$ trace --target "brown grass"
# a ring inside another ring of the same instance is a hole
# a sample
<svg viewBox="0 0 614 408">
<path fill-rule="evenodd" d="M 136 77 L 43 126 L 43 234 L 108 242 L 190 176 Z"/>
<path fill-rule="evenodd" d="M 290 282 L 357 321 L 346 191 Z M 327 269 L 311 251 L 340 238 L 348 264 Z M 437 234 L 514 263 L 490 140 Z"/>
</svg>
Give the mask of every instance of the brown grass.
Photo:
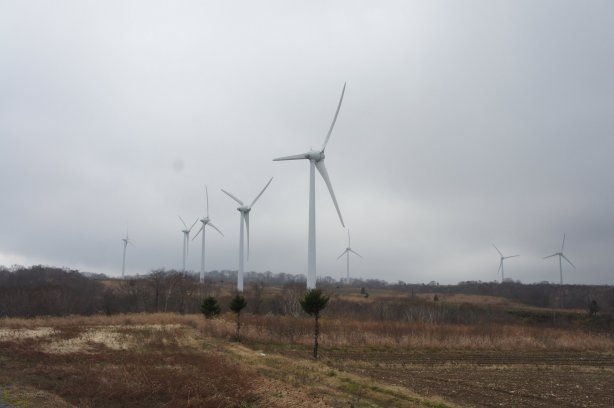
<svg viewBox="0 0 614 408">
<path fill-rule="evenodd" d="M 510 324 L 468 325 L 405 323 L 389 321 L 363 321 L 348 319 L 337 319 L 321 318 L 321 345 L 326 348 L 351 347 L 390 347 L 440 349 L 501 350 L 536 351 L 544 350 L 555 351 L 585 351 L 614 352 L 614 337 L 610 334 L 585 332 L 552 328 L 540 328 Z M 270 316 L 246 315 L 242 319 L 243 325 L 240 333 L 245 341 L 262 344 L 292 344 L 311 345 L 313 340 L 313 319 L 308 317 Z M 218 319 L 207 321 L 200 325 L 205 333 L 215 337 L 230 338 L 234 332 L 234 322 L 231 315 L 225 315 Z"/>
<path fill-rule="evenodd" d="M 176 326 L 96 327 L 92 328 L 73 326 L 77 319 L 66 319 L 63 326 L 59 320 L 53 320 L 54 333 L 49 336 L 18 336 L 11 340 L 0 341 L 0 361 L 3 367 L 0 371 L 0 385 L 21 389 L 31 387 L 57 396 L 71 404 L 81 407 L 105 406 L 112 407 L 230 407 L 257 401 L 256 384 L 242 367 L 217 354 L 197 352 L 201 346 L 188 335 L 193 329 L 183 326 Z M 119 337 L 128 340 L 120 347 L 108 348 L 109 337 L 101 334 L 115 333 L 111 340 L 114 344 Z M 17 330 L 34 330 L 30 328 Z"/>
</svg>

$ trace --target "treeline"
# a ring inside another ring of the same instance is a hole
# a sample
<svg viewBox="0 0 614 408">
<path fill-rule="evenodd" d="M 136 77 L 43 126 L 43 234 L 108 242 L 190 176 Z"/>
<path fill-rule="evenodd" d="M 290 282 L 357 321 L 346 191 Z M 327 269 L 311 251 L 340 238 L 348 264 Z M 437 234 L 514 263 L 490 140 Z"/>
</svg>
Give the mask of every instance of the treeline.
<svg viewBox="0 0 614 408">
<path fill-rule="evenodd" d="M 204 296 L 215 296 L 225 312 L 235 291 L 236 271 L 208 271 L 204 286 L 200 284 L 196 274 L 160 269 L 145 275 L 131 276 L 124 279 L 114 279 L 98 274 L 81 273 L 77 271 L 38 265 L 28 268 L 20 267 L 0 268 L 0 317 L 29 317 L 45 315 L 51 316 L 158 312 L 198 313 Z M 463 282 L 457 285 L 389 283 L 379 280 L 354 280 L 342 283 L 329 276 L 318 280 L 318 286 L 333 296 L 326 313 L 349 317 L 434 323 L 463 323 L 472 324 L 484 322 L 519 320 L 549 321 L 551 316 L 528 316 L 485 305 L 452 304 L 418 295 L 422 293 L 456 294 L 500 296 L 522 304 L 541 307 L 581 309 L 589 312 L 588 305 L 594 301 L 598 306 L 599 315 L 614 315 L 614 286 L 598 286 L 506 283 Z M 245 276 L 245 297 L 247 301 L 247 312 L 257 314 L 299 315 L 301 311 L 299 300 L 305 292 L 305 277 L 300 275 L 248 272 Z M 341 292 L 367 295 L 383 289 L 396 291 L 396 295 L 388 298 L 381 295 L 368 302 L 359 302 L 339 296 Z M 560 319 L 560 315 L 552 315 L 552 319 Z"/>
</svg>

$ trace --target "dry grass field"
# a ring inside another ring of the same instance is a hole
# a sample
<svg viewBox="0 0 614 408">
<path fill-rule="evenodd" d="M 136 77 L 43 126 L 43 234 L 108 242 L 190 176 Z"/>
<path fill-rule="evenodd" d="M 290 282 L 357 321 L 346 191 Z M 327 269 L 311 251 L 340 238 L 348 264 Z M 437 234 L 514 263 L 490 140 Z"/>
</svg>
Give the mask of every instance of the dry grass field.
<svg viewBox="0 0 614 408">
<path fill-rule="evenodd" d="M 478 325 L 426 324 L 331 318 L 322 318 L 321 360 L 310 359 L 313 320 L 307 317 L 242 315 L 242 343 L 231 342 L 235 328 L 233 315 L 227 314 L 210 321 L 199 315 L 155 314 L 128 314 L 128 315 L 0 320 L 0 399 L 12 407 L 366 407 L 547 406 L 614 407 L 614 337 L 609 333 L 505 324 Z"/>
</svg>

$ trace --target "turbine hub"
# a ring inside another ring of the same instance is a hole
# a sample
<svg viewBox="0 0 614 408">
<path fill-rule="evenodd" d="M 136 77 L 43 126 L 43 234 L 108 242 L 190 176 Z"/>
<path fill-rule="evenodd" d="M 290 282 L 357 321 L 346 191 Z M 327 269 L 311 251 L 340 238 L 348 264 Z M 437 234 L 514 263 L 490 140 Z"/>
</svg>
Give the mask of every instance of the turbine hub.
<svg viewBox="0 0 614 408">
<path fill-rule="evenodd" d="M 200 221 L 204 224 L 206 224 L 210 221 L 208 217 L 204 217 L 206 218 L 202 218 Z"/>
<path fill-rule="evenodd" d="M 242 213 L 249 213 L 251 209 L 250 207 L 246 206 L 241 206 L 236 209 Z"/>
<path fill-rule="evenodd" d="M 324 159 L 325 157 L 325 155 L 323 151 L 320 151 L 312 150 L 306 155 L 309 160 L 313 160 L 314 162 L 318 162 Z"/>
</svg>

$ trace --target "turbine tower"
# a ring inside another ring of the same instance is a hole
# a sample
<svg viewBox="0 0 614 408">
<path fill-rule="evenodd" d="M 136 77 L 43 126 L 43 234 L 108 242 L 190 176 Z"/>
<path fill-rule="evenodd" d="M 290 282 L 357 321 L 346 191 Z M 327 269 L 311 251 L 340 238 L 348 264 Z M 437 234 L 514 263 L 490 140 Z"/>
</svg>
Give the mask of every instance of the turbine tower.
<svg viewBox="0 0 614 408">
<path fill-rule="evenodd" d="M 216 226 L 211 223 L 209 216 L 209 206 L 208 191 L 207 186 L 205 186 L 206 190 L 206 208 L 207 206 L 206 214 L 208 214 L 199 221 L 203 224 L 193 238 L 194 240 L 202 230 L 202 245 L 201 258 L 200 281 L 202 283 L 204 283 L 205 265 L 205 228 L 207 225 L 213 228 L 217 231 L 223 236 L 224 235 Z"/>
<path fill-rule="evenodd" d="M 128 233 L 127 231 L 126 237 L 121 240 L 124 242 L 123 250 L 122 269 L 122 279 L 124 278 L 125 272 L 125 265 L 126 253 L 126 249 L 128 245 L 129 244 L 134 246 L 133 242 L 129 240 Z"/>
<path fill-rule="evenodd" d="M 240 226 L 239 249 L 239 261 L 237 283 L 237 289 L 239 292 L 243 292 L 244 253 L 244 225 L 247 235 L 247 257 L 249 260 L 249 214 L 253 206 L 260 197 L 262 195 L 273 179 L 273 176 L 271 178 L 261 191 L 248 207 L 240 200 L 230 193 L 222 189 L 222 191 L 234 200 L 241 206 L 236 209 L 240 212 Z"/>
<path fill-rule="evenodd" d="M 501 283 L 503 283 L 504 279 L 504 260 L 510 258 L 517 257 L 520 255 L 504 256 L 501 252 L 494 243 L 492 245 L 497 251 L 500 255 L 500 263 L 498 273 L 500 270 L 501 274 Z"/>
<path fill-rule="evenodd" d="M 349 229 L 348 230 L 348 245 L 347 247 L 341 254 L 337 259 L 339 259 L 344 255 L 346 255 L 346 262 L 347 270 L 346 279 L 346 283 L 350 283 L 349 264 L 349 258 L 350 252 L 360 257 L 360 258 L 364 258 L 362 256 L 355 251 L 351 249 L 351 245 Z"/>
<path fill-rule="evenodd" d="M 565 259 L 572 267 L 576 268 L 574 264 L 564 255 L 563 250 L 564 252 L 565 239 L 565 235 L 564 233 L 561 250 L 560 251 L 548 256 L 544 257 L 543 259 L 549 258 L 551 257 L 558 256 L 559 258 L 560 280 L 560 284 L 562 285 L 563 284 L 562 263 L 562 259 Z"/>
<path fill-rule="evenodd" d="M 329 176 L 324 163 L 325 153 L 325 149 L 328 143 L 338 115 L 342 102 L 345 90 L 346 84 L 344 84 L 338 106 L 322 147 L 319 151 L 313 149 L 305 153 L 296 155 L 277 158 L 273 161 L 298 160 L 305 159 L 309 160 L 310 170 L 309 199 L 308 253 L 307 272 L 307 290 L 316 288 L 316 237 L 315 214 L 315 169 L 317 169 L 327 186 L 338 214 L 341 224 L 345 227 L 342 217 L 332 186 Z"/>
<path fill-rule="evenodd" d="M 188 228 L 187 225 L 183 219 L 179 216 L 178 216 L 183 225 L 184 225 L 185 229 L 183 230 L 182 231 L 184 235 L 183 242 L 182 265 L 182 272 L 185 272 L 186 268 L 186 260 L 188 253 L 189 240 L 189 236 L 190 232 L 198 221 L 198 217 L 195 221 L 192 225 L 192 226 Z"/>
</svg>

